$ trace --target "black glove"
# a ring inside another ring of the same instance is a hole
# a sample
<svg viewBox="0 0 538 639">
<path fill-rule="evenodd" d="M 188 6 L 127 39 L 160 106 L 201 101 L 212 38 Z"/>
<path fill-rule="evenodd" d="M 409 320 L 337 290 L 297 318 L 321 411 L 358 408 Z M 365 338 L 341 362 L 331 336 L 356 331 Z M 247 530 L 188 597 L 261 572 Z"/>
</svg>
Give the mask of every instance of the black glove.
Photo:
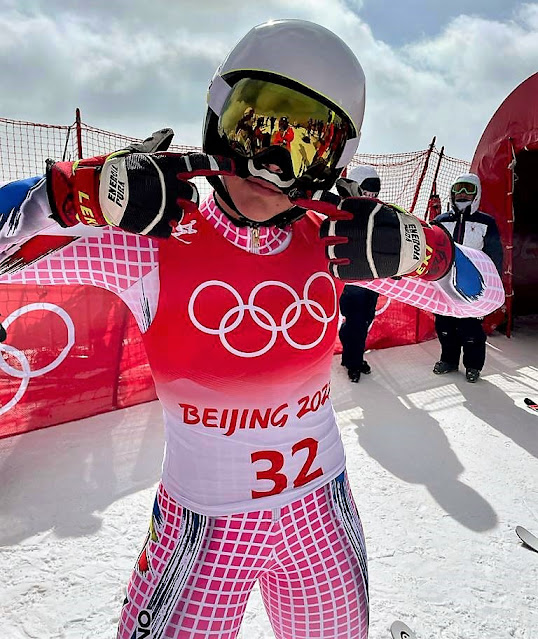
<svg viewBox="0 0 538 639">
<path fill-rule="evenodd" d="M 417 276 L 433 281 L 444 276 L 451 267 L 454 257 L 454 244 L 449 233 L 441 226 L 432 227 L 398 207 L 371 198 L 359 197 L 342 198 L 328 191 L 317 191 L 309 197 L 304 193 L 295 192 L 289 196 L 296 205 L 322 213 L 329 217 L 321 223 L 320 234 L 325 240 L 330 271 L 336 277 L 345 281 L 357 281 L 406 275 Z"/>
<path fill-rule="evenodd" d="M 72 226 L 78 223 L 97 226 L 111 225 L 139 234 L 165 238 L 170 236 L 173 225 L 180 222 L 184 212 L 197 208 L 199 201 L 198 190 L 188 180 L 197 176 L 234 175 L 234 163 L 229 159 L 198 153 L 177 154 L 164 152 L 150 153 L 133 153 L 127 150 L 76 162 L 60 162 L 50 164 L 47 171 L 47 187 L 53 218 L 63 226 Z"/>
<path fill-rule="evenodd" d="M 233 162 L 227 158 L 219 158 L 201 153 L 177 154 L 162 153 L 152 154 L 135 154 L 114 158 L 104 164 L 100 177 L 99 198 L 105 220 L 110 224 L 132 232 L 158 237 L 169 237 L 172 231 L 171 223 L 177 224 L 181 221 L 183 214 L 197 208 L 199 204 L 199 196 L 196 186 L 188 180 L 196 176 L 233 175 Z M 121 192 L 119 182 L 121 178 L 128 189 L 127 193 Z"/>
</svg>

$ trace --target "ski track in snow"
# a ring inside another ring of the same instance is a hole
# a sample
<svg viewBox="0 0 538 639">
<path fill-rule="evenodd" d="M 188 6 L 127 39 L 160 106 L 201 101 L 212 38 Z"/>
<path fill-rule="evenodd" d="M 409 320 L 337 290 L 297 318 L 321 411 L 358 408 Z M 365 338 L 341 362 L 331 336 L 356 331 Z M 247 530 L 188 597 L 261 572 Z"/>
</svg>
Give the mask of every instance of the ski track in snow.
<svg viewBox="0 0 538 639">
<path fill-rule="evenodd" d="M 533 639 L 538 636 L 538 556 L 521 544 L 514 531 L 518 523 L 538 535 L 538 416 L 524 409 L 524 397 L 538 397 L 538 332 L 532 326 L 518 330 L 510 340 L 497 334 L 490 337 L 485 369 L 478 384 L 467 384 L 462 373 L 436 376 L 430 372 L 440 350 L 437 341 L 368 353 L 373 372 L 358 384 L 349 383 L 336 355 L 333 364 L 333 398 L 347 455 L 348 472 L 365 530 L 369 559 L 371 598 L 370 639 L 388 638 L 390 624 L 397 618 L 409 625 L 420 639 Z M 10 639 L 113 639 L 126 584 L 146 534 L 162 455 L 162 425 L 159 405 L 155 402 L 2 440 L 0 442 L 0 541 L 2 637 Z M 257 588 L 249 601 L 239 639 L 268 639 L 273 637 Z"/>
</svg>

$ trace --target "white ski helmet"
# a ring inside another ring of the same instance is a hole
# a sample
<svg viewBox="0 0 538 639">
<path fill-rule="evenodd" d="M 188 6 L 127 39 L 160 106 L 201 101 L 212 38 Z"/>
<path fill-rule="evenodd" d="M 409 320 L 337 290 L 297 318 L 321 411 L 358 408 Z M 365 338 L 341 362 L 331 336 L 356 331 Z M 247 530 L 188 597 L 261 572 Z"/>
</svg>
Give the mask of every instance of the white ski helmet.
<svg viewBox="0 0 538 639">
<path fill-rule="evenodd" d="M 347 172 L 347 178 L 357 183 L 362 191 L 363 195 L 373 197 L 377 197 L 381 189 L 381 182 L 377 171 L 373 165 L 357 165 Z"/>
<path fill-rule="evenodd" d="M 238 174 L 243 177 L 254 176 L 276 184 L 285 194 L 296 188 L 304 190 L 329 189 L 357 150 L 363 118 L 365 99 L 365 79 L 362 67 L 349 47 L 336 35 L 322 26 L 302 20 L 274 20 L 252 28 L 230 52 L 215 73 L 208 92 L 208 106 L 204 128 L 203 147 L 206 153 L 229 156 L 236 161 Z M 248 107 L 253 107 L 256 116 L 252 122 L 245 121 L 243 115 Z M 279 129 L 279 122 L 287 118 L 289 127 Z M 268 165 L 280 167 L 278 171 L 268 169 Z"/>
<path fill-rule="evenodd" d="M 376 169 L 370 165 L 358 165 L 347 171 L 347 177 L 341 177 L 336 180 L 336 189 L 341 197 L 370 197 L 377 198 L 381 189 L 381 182 Z"/>
</svg>

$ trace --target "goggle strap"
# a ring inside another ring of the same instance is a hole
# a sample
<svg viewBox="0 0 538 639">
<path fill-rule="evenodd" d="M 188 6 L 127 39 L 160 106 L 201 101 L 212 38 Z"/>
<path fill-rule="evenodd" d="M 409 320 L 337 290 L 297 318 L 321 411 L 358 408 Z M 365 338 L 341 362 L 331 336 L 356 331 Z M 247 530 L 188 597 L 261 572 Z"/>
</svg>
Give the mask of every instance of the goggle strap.
<svg viewBox="0 0 538 639">
<path fill-rule="evenodd" d="M 219 209 L 221 211 L 235 224 L 238 226 L 248 226 L 251 221 L 247 218 L 237 209 L 222 180 L 220 175 L 216 175 L 212 176 L 206 176 L 207 180 L 221 199 L 237 214 L 238 214 L 240 219 L 238 220 L 229 215 L 225 210 L 218 206 L 218 202 L 215 198 L 215 203 Z"/>
<path fill-rule="evenodd" d="M 232 88 L 221 76 L 217 74 L 214 77 L 209 88 L 208 95 L 208 107 L 219 117 L 221 113 L 226 100 Z"/>
<path fill-rule="evenodd" d="M 360 133 L 357 137 L 348 139 L 345 144 L 340 158 L 335 168 L 342 168 L 348 165 L 354 156 L 358 146 L 360 137 Z"/>
</svg>

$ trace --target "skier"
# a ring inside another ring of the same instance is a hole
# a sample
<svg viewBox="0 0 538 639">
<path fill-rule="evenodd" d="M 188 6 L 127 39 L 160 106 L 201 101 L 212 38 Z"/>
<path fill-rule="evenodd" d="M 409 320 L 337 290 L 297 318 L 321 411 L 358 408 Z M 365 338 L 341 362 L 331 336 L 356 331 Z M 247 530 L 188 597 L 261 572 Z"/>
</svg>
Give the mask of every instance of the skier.
<svg viewBox="0 0 538 639">
<path fill-rule="evenodd" d="M 479 211 L 481 195 L 481 184 L 478 175 L 471 173 L 460 175 L 451 186 L 450 193 L 451 208 L 446 212 L 436 217 L 436 222 L 442 224 L 459 244 L 483 251 L 490 257 L 500 275 L 502 271 L 503 252 L 497 225 L 493 216 Z M 454 317 L 435 315 L 435 329 L 441 345 L 441 359 L 435 363 L 433 370 L 434 374 L 444 374 L 458 370 L 460 358 L 463 352 L 462 362 L 466 370 L 466 380 L 472 384 L 476 382 L 484 365 L 486 356 L 486 336 L 482 323 L 484 317 Z"/>
<path fill-rule="evenodd" d="M 487 255 L 455 246 L 443 227 L 430 227 L 399 209 L 368 198 L 341 198 L 328 191 L 357 149 L 363 117 L 365 84 L 362 68 L 350 49 L 335 34 L 316 24 L 295 20 L 276 20 L 255 27 L 231 50 L 211 81 L 204 132 L 204 154 L 122 153 L 79 161 L 50 163 L 46 175 L 0 189 L 0 251 L 56 224 L 104 226 L 99 237 L 80 238 L 74 245 L 27 268 L 40 273 L 40 283 L 89 283 L 109 289 L 124 299 L 138 321 L 164 414 L 166 444 L 162 476 L 152 513 L 150 530 L 130 581 L 119 621 L 118 638 L 148 637 L 229 639 L 237 637 L 249 595 L 257 580 L 277 639 L 366 639 L 368 632 L 368 584 L 364 534 L 345 474 L 344 452 L 330 399 L 330 370 L 338 323 L 338 296 L 345 281 L 371 280 L 367 286 L 432 311 L 469 315 L 498 307 L 504 298 L 501 284 Z M 273 147 L 248 153 L 235 127 L 249 105 L 258 116 L 302 122 L 310 116 L 341 131 L 339 147 L 329 146 L 322 158 L 298 135 L 289 148 Z M 199 206 L 192 176 L 206 175 L 215 191 Z M 306 167 L 299 146 L 313 160 Z M 310 208 L 331 216 L 322 221 Z M 24 281 L 24 273 L 2 281 Z M 101 258 L 105 251 L 114 257 L 105 262 Z"/>
<path fill-rule="evenodd" d="M 342 346 L 342 366 L 346 367 L 350 381 L 356 383 L 360 381 L 361 374 L 371 374 L 371 367 L 364 358 L 365 345 L 369 329 L 375 317 L 375 312 L 379 294 L 374 291 L 355 285 L 345 285 L 339 301 L 341 313 L 344 319 L 339 331 L 339 335 Z M 381 182 L 375 167 L 368 165 L 359 165 L 352 168 L 347 174 L 347 178 L 339 178 L 336 182 L 336 188 L 341 197 L 362 197 L 377 198 L 381 189 Z"/>
</svg>

